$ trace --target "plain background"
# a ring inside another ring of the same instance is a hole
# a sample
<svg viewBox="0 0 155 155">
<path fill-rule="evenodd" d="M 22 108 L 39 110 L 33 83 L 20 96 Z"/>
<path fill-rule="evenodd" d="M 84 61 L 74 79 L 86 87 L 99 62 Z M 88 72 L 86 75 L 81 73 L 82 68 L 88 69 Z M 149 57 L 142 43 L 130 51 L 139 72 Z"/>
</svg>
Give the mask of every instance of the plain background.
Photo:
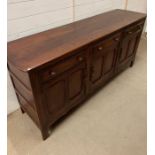
<svg viewBox="0 0 155 155">
<path fill-rule="evenodd" d="M 147 7 L 146 0 L 56 0 L 8 0 L 8 41 L 14 40 L 23 37 L 52 28 L 60 26 L 69 23 L 105 12 L 114 9 L 124 9 L 147 13 L 146 12 Z M 8 92 L 7 113 L 9 114 L 19 108 L 19 106 L 12 84 L 10 80 L 9 73 L 7 77 L 8 82 L 7 86 Z"/>
</svg>

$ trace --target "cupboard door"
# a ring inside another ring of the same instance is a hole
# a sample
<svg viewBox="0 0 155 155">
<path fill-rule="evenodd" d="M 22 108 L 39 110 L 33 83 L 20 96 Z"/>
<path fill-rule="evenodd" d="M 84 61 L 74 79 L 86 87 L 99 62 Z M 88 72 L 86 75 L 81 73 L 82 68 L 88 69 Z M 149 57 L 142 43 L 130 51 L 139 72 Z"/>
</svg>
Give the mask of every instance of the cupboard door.
<svg viewBox="0 0 155 155">
<path fill-rule="evenodd" d="M 102 79 L 103 66 L 104 62 L 104 58 L 101 54 L 100 57 L 94 58 L 96 57 L 93 58 L 92 62 L 91 66 L 92 64 L 90 74 L 91 74 L 90 79 L 91 83 L 94 84 L 100 82 Z"/>
<path fill-rule="evenodd" d="M 132 37 L 129 37 L 128 41 L 127 54 L 126 52 L 127 58 L 133 56 L 135 52 L 137 44 L 138 44 L 138 39 L 139 41 L 140 34 L 136 34 L 132 35 Z"/>
<path fill-rule="evenodd" d="M 66 92 L 67 87 L 66 82 L 66 78 L 64 77 L 57 77 L 57 79 L 55 80 L 53 80 L 44 85 L 44 89 L 43 94 L 44 92 L 44 97 L 43 99 L 45 100 L 42 102 L 46 104 L 46 109 L 49 116 L 54 117 L 60 114 L 65 110 L 66 106 L 67 93 Z"/>
<path fill-rule="evenodd" d="M 114 67 L 116 59 L 117 50 L 117 46 L 115 46 L 105 49 L 104 58 L 103 72 L 103 76 L 104 80 L 105 80 L 111 77 L 113 73 L 114 69 Z"/>
<path fill-rule="evenodd" d="M 119 43 L 119 39 L 118 37 L 115 41 L 113 37 L 112 39 L 106 40 L 97 48 L 98 50 L 93 49 L 91 61 L 90 75 L 90 79 L 91 87 L 93 90 L 95 87 L 99 87 L 101 83 L 103 84 L 105 82 L 112 77 L 112 76 L 114 72 L 114 67 L 116 59 L 117 51 Z"/>
<path fill-rule="evenodd" d="M 140 38 L 143 26 L 143 22 L 142 24 L 139 24 L 131 27 L 127 29 L 124 33 L 123 39 L 121 44 L 118 60 L 118 64 L 123 64 L 129 60 L 134 58 L 138 45 Z"/>
<path fill-rule="evenodd" d="M 124 39 L 122 42 L 120 50 L 119 59 L 119 63 L 123 63 L 122 62 L 127 60 L 127 59 L 132 57 L 132 55 L 133 57 L 136 51 L 136 48 L 139 41 L 140 35 L 141 34 L 133 34 L 132 36 L 128 36 L 125 38 Z"/>
<path fill-rule="evenodd" d="M 70 105 L 77 104 L 84 99 L 86 91 L 86 85 L 85 81 L 86 73 L 86 66 L 84 62 L 80 64 L 79 64 L 71 69 L 62 74 L 54 79 L 51 80 L 44 84 L 43 89 L 44 94 L 43 103 L 47 104 L 46 105 L 47 113 L 48 115 L 51 119 L 59 117 L 65 113 L 73 106 Z"/>
<path fill-rule="evenodd" d="M 74 104 L 79 102 L 80 101 L 85 97 L 86 89 L 86 83 L 85 79 L 86 75 L 86 71 L 85 64 L 83 63 L 76 67 L 71 70 L 68 75 L 68 83 L 67 81 L 68 85 L 68 99 L 70 104 Z"/>
</svg>

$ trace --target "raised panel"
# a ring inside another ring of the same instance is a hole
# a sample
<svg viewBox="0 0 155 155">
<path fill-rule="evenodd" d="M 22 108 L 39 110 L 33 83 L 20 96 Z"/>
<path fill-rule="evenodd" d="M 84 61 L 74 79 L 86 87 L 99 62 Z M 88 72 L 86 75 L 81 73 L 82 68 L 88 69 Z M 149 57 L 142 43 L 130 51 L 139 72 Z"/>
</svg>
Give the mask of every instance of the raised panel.
<svg viewBox="0 0 155 155">
<path fill-rule="evenodd" d="M 58 114 L 56 113 L 59 112 L 63 109 L 64 109 L 66 104 L 65 99 L 65 91 L 66 93 L 65 84 L 65 80 L 59 80 L 55 83 L 51 84 L 50 83 L 48 88 L 45 88 L 44 92 L 45 94 L 45 104 L 46 102 L 48 112 L 52 115 Z"/>
<path fill-rule="evenodd" d="M 103 66 L 103 57 L 101 56 L 99 57 L 95 59 L 95 57 L 92 61 L 92 63 L 91 72 L 90 70 L 91 77 L 90 78 L 92 83 L 94 83 L 101 79 L 102 78 Z"/>
<path fill-rule="evenodd" d="M 83 73 L 82 70 L 78 70 L 76 71 L 71 74 L 70 73 L 69 80 L 69 98 L 72 99 L 78 96 L 82 90 L 82 82 L 83 84 L 82 80 L 83 81 L 82 77 Z"/>
<path fill-rule="evenodd" d="M 86 90 L 86 79 L 85 81 L 86 75 L 86 67 L 84 62 L 80 65 L 79 65 L 71 70 L 71 71 L 68 72 L 68 83 L 67 81 L 68 85 L 68 100 L 69 104 L 76 104 L 74 103 L 78 104 L 85 96 Z"/>
<path fill-rule="evenodd" d="M 137 39 L 139 38 L 136 37 L 132 38 L 130 41 L 129 39 L 128 48 L 127 55 L 128 57 L 133 55 L 135 50 L 135 48 L 137 41 Z"/>
<path fill-rule="evenodd" d="M 119 62 L 121 62 L 125 60 L 126 59 L 126 55 L 128 48 L 128 41 L 124 40 L 121 46 L 120 51 L 119 58 Z"/>
<path fill-rule="evenodd" d="M 104 57 L 104 74 L 108 74 L 111 70 L 112 71 L 115 59 L 115 55 L 116 49 L 111 49 L 108 51 L 107 52 Z"/>
</svg>

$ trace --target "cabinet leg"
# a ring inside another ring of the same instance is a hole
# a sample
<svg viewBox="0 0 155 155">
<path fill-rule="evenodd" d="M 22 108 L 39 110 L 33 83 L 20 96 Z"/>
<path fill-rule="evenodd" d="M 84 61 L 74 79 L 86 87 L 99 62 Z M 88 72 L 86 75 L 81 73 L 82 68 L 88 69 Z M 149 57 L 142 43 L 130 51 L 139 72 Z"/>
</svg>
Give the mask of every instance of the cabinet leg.
<svg viewBox="0 0 155 155">
<path fill-rule="evenodd" d="M 42 132 L 42 139 L 45 140 L 49 137 L 49 135 L 48 128 L 46 129 L 42 129 L 41 134 Z"/>
<path fill-rule="evenodd" d="M 22 114 L 24 114 L 26 112 L 20 107 Z"/>
<path fill-rule="evenodd" d="M 133 67 L 134 63 L 134 59 L 132 62 L 131 60 L 130 67 Z"/>
</svg>

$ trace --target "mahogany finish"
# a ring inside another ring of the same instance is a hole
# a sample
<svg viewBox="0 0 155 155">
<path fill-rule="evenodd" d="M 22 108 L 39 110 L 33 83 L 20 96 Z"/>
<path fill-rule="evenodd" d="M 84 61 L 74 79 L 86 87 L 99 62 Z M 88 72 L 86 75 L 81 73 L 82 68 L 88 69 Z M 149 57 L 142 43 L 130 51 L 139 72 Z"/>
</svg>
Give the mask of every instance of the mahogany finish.
<svg viewBox="0 0 155 155">
<path fill-rule="evenodd" d="M 49 135 L 48 133 L 49 127 L 61 117 L 67 113 L 73 108 L 85 101 L 88 98 L 97 90 L 104 85 L 122 71 L 128 67 L 133 65 L 136 53 L 143 28 L 146 17 L 145 14 L 121 10 L 115 10 L 79 21 L 57 28 L 19 39 L 8 43 L 8 68 L 22 112 L 26 112 L 38 126 L 41 131 L 43 139 L 46 139 Z"/>
</svg>

